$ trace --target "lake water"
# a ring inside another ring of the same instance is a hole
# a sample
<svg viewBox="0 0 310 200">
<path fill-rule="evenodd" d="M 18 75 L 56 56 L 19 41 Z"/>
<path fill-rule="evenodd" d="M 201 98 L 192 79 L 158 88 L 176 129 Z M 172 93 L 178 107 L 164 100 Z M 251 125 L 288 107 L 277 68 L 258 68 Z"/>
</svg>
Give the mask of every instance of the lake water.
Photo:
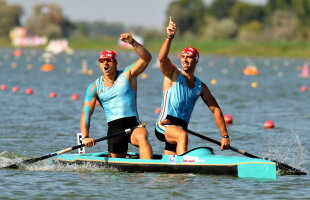
<svg viewBox="0 0 310 200">
<path fill-rule="evenodd" d="M 234 122 L 228 128 L 232 146 L 262 157 L 266 156 L 303 170 L 309 173 L 310 161 L 308 154 L 310 147 L 310 90 L 302 92 L 300 86 L 310 87 L 310 78 L 300 78 L 302 67 L 308 60 L 290 59 L 254 58 L 202 55 L 195 74 L 207 84 L 225 114 L 232 114 Z M 13 55 L 13 49 L 0 49 L 0 85 L 5 84 L 8 90 L 0 90 L 0 167 L 26 159 L 42 156 L 76 144 L 76 134 L 79 130 L 79 121 L 85 92 L 88 85 L 101 74 L 96 62 L 99 51 L 80 51 L 70 55 L 63 54 L 53 57 L 50 62 L 54 65 L 54 72 L 40 72 L 40 67 L 44 62 L 43 51 L 27 49 L 22 51 L 22 55 L 18 57 Z M 310 199 L 309 189 L 310 176 L 278 176 L 276 181 L 266 181 L 236 178 L 225 176 L 211 176 L 192 174 L 138 173 L 126 173 L 108 169 L 91 168 L 87 166 L 55 167 L 44 160 L 32 166 L 16 170 L 0 169 L 0 199 L 146 199 Z M 145 121 L 150 134 L 150 140 L 155 153 L 162 153 L 164 146 L 154 135 L 154 124 L 158 116 L 155 110 L 160 107 L 162 93 L 161 89 L 163 76 L 160 72 L 156 61 L 157 55 L 153 53 L 153 59 L 145 73 L 145 79 L 139 78 L 138 109 L 141 121 Z M 218 140 L 220 136 L 211 113 L 201 100 L 197 101 L 189 127 L 192 130 Z M 95 138 L 105 136 L 107 128 L 104 113 L 100 107 L 96 107 L 91 126 L 91 136 Z M 206 146 L 212 147 L 217 155 L 242 156 L 229 150 L 222 152 L 218 146 L 190 135 L 189 147 Z M 119 53 L 119 66 L 127 66 L 137 59 L 135 53 Z M 242 70 L 249 64 L 255 64 L 261 73 L 256 76 L 244 76 Z M 87 152 L 107 151 L 107 145 L 104 141 L 91 148 L 86 149 Z M 89 68 L 94 74 L 81 74 L 81 60 L 86 60 Z M 276 124 L 274 129 L 263 129 L 266 120 L 271 120 Z M 34 92 L 31 96 L 24 93 L 27 88 L 32 88 Z M 49 92 L 57 92 L 57 98 L 49 98 Z M 77 100 L 72 100 L 70 96 L 75 93 L 81 97 Z M 173 62 L 180 65 L 176 55 L 171 55 Z M 16 93 L 11 90 L 14 86 L 20 87 Z M 138 151 L 135 147 L 129 146 L 130 151 Z"/>
</svg>

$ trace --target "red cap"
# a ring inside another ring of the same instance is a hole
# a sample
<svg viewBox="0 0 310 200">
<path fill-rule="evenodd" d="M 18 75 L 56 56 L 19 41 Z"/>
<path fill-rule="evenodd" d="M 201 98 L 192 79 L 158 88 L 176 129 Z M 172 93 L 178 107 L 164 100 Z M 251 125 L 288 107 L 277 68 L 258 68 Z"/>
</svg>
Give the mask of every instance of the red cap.
<svg viewBox="0 0 310 200">
<path fill-rule="evenodd" d="M 181 55 L 186 55 L 184 54 L 191 56 L 193 56 L 197 62 L 199 58 L 199 53 L 197 49 L 192 47 L 188 47 L 184 49 L 181 53 Z"/>
<path fill-rule="evenodd" d="M 98 58 L 98 60 L 105 58 L 111 58 L 116 59 L 117 55 L 115 51 L 111 50 L 105 50 L 101 52 Z"/>
</svg>

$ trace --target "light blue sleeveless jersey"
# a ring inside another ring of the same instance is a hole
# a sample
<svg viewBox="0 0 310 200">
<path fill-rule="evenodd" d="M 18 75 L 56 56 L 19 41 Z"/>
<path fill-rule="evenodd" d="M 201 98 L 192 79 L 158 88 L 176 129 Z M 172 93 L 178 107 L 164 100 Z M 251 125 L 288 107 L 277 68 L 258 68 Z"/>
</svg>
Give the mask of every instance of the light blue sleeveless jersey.
<svg viewBox="0 0 310 200">
<path fill-rule="evenodd" d="M 137 111 L 136 98 L 136 92 L 131 86 L 129 82 L 126 78 L 123 73 L 125 71 L 118 71 L 117 77 L 115 82 L 112 87 L 105 87 L 105 86 L 101 77 L 96 80 L 97 90 L 98 97 L 105 112 L 107 122 L 126 117 L 131 117 L 135 116 L 139 120 Z"/>
<path fill-rule="evenodd" d="M 200 80 L 195 76 L 195 84 L 194 88 L 188 88 L 186 80 L 181 71 L 176 81 L 172 86 L 172 87 L 165 91 L 163 91 L 163 95 L 161 108 L 161 112 L 157 122 L 157 127 L 160 123 L 159 122 L 165 119 L 168 114 L 172 116 L 183 120 L 188 123 L 189 123 L 193 109 L 198 98 L 202 93 L 202 85 Z"/>
</svg>

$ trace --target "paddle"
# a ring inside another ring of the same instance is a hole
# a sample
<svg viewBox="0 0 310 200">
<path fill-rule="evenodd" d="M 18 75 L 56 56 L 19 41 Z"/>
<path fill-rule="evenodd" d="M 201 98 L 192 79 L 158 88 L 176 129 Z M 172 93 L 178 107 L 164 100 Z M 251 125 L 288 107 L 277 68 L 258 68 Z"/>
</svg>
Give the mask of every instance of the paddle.
<svg viewBox="0 0 310 200">
<path fill-rule="evenodd" d="M 246 156 L 252 158 L 266 159 L 276 163 L 277 167 L 278 168 L 283 170 L 287 172 L 291 172 L 288 174 L 301 175 L 307 175 L 307 173 L 295 168 L 283 163 L 272 159 L 266 158 L 262 158 L 244 151 L 231 146 L 230 145 L 230 150 L 231 150 L 238 153 Z M 221 142 L 218 141 L 203 135 L 202 135 L 190 130 L 187 130 L 187 132 L 193 135 L 211 142 L 216 144 L 220 146 L 221 146 Z"/>
<path fill-rule="evenodd" d="M 52 153 L 39 157 L 29 159 L 25 160 L 20 163 L 14 164 L 8 165 L 10 166 L 2 167 L 5 168 L 15 169 L 19 168 L 20 165 L 29 164 L 35 163 L 35 162 L 49 158 L 74 150 L 78 149 L 85 146 L 85 144 L 82 144 L 70 147 L 69 147 L 65 149 Z M 124 133 L 128 134 L 129 133 L 132 131 L 132 128 L 130 128 L 123 131 L 116 133 L 112 135 L 107 136 L 99 138 L 94 140 L 95 142 L 96 143 L 97 143 L 104 140 L 120 135 Z"/>
</svg>

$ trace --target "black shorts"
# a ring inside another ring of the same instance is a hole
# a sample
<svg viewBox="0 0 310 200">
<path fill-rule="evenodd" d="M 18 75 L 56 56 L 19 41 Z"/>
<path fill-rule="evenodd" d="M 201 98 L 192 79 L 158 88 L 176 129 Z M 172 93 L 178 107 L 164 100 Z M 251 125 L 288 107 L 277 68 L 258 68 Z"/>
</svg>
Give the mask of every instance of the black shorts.
<svg viewBox="0 0 310 200">
<path fill-rule="evenodd" d="M 129 134 L 122 134 L 108 139 L 108 151 L 111 153 L 119 154 L 123 154 L 127 152 L 128 150 L 128 143 L 130 143 L 130 141 L 131 133 Z M 126 117 L 124 118 L 119 119 L 109 122 L 108 123 L 108 131 L 107 135 L 112 135 L 125 130 L 129 128 L 133 128 L 139 125 L 138 121 L 136 117 Z"/>
<path fill-rule="evenodd" d="M 158 140 L 165 142 L 165 150 L 176 152 L 176 146 L 178 145 L 170 143 L 166 141 L 164 134 L 161 133 L 156 130 L 156 127 L 155 130 L 155 134 Z M 187 130 L 188 124 L 188 123 L 181 119 L 168 115 L 167 116 L 166 118 L 167 120 L 168 118 L 172 125 L 176 125 L 180 127 L 184 130 Z"/>
</svg>

